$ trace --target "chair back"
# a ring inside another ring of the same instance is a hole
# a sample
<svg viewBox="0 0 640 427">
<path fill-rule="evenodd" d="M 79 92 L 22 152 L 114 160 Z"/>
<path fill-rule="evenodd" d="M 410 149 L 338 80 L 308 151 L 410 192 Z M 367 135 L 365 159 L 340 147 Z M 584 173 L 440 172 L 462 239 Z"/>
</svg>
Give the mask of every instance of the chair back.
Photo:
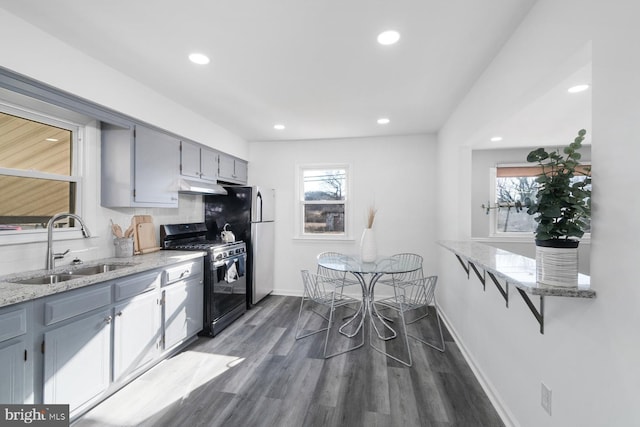
<svg viewBox="0 0 640 427">
<path fill-rule="evenodd" d="M 403 302 L 412 306 L 424 306 L 431 305 L 435 300 L 435 292 L 438 276 L 428 276 L 403 282 L 399 285 L 402 293 L 402 298 Z"/>
<path fill-rule="evenodd" d="M 318 263 L 317 269 L 316 273 L 323 276 L 339 280 L 344 280 L 346 277 L 346 272 L 339 271 L 330 269 L 322 266 Z M 349 257 L 345 255 L 337 252 L 331 252 L 323 252 L 317 255 L 317 261 L 320 261 L 321 259 L 328 260 L 334 259 L 340 262 L 342 262 Z"/>
<path fill-rule="evenodd" d="M 423 265 L 423 257 L 417 254 L 413 253 L 399 253 L 401 254 L 396 254 L 391 257 L 394 261 L 398 263 L 402 266 L 406 266 L 408 267 L 416 265 L 420 265 L 420 268 L 416 270 L 403 273 L 397 273 L 393 274 L 393 280 L 397 282 L 398 281 L 409 281 L 419 279 L 424 277 L 422 265 Z"/>
<path fill-rule="evenodd" d="M 328 298 L 331 299 L 333 294 L 337 288 L 342 286 L 342 280 L 326 276 L 311 273 L 307 270 L 301 270 L 301 273 L 303 281 L 304 290 L 307 297 L 312 300 L 321 303 L 326 303 Z"/>
</svg>

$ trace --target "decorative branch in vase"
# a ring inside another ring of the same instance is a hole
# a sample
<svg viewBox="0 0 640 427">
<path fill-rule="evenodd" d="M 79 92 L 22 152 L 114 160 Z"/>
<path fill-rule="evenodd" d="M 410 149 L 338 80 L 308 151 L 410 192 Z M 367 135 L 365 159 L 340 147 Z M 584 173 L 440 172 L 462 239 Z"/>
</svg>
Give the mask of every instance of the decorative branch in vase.
<svg viewBox="0 0 640 427">
<path fill-rule="evenodd" d="M 368 207 L 367 218 L 367 227 L 365 228 L 371 229 L 373 225 L 377 211 L 373 206 Z"/>
<path fill-rule="evenodd" d="M 377 247 L 372 227 L 374 222 L 377 211 L 373 206 L 368 207 L 367 216 L 366 227 L 363 231 L 361 239 L 361 257 L 364 262 L 372 262 L 376 260 L 377 256 Z"/>
</svg>

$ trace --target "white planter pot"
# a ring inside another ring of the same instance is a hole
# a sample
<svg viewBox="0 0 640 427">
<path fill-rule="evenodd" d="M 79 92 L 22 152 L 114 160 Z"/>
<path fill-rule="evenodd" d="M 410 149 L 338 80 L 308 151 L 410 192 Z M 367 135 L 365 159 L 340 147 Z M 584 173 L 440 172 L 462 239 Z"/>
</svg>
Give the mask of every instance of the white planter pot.
<svg viewBox="0 0 640 427">
<path fill-rule="evenodd" d="M 365 262 L 372 262 L 376 260 L 377 256 L 377 247 L 374 234 L 373 229 L 369 228 L 364 228 L 361 239 L 361 259 Z"/>
<path fill-rule="evenodd" d="M 536 246 L 536 270 L 537 282 L 544 285 L 560 287 L 577 287 L 578 281 L 578 248 L 563 248 Z"/>
</svg>

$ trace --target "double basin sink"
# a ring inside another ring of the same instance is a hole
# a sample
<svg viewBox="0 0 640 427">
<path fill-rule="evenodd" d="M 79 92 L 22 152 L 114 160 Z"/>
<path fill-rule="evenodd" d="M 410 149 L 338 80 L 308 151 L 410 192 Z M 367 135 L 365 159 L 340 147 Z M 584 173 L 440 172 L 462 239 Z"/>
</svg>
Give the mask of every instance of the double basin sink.
<svg viewBox="0 0 640 427">
<path fill-rule="evenodd" d="M 45 285 L 50 285 L 66 281 L 108 272 L 132 266 L 136 264 L 126 264 L 104 263 L 91 266 L 72 268 L 68 270 L 57 273 L 50 273 L 25 279 L 12 281 L 12 283 L 22 284 Z"/>
</svg>

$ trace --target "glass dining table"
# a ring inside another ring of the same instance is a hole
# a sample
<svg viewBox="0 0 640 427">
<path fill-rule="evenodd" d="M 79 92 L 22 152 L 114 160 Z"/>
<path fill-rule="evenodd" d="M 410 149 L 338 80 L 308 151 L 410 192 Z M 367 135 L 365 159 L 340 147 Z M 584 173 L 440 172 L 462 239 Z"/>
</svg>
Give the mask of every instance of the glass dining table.
<svg viewBox="0 0 640 427">
<path fill-rule="evenodd" d="M 333 254 L 330 256 L 317 258 L 318 265 L 328 269 L 351 274 L 357 278 L 362 290 L 362 304 L 354 315 L 349 317 L 348 321 L 339 328 L 340 333 L 349 337 L 355 336 L 362 328 L 368 315 L 372 325 L 381 339 L 387 340 L 395 337 L 397 332 L 388 324 L 390 320 L 377 311 L 373 303 L 375 285 L 382 276 L 388 275 L 414 272 L 421 269 L 422 265 L 419 261 L 403 259 L 391 256 L 381 256 L 370 262 L 366 262 L 359 256 Z M 389 336 L 381 334 L 373 320 L 374 314 L 393 335 Z M 359 323 L 354 332 L 348 334 L 344 332 L 344 328 L 355 321 L 359 318 Z"/>
</svg>

